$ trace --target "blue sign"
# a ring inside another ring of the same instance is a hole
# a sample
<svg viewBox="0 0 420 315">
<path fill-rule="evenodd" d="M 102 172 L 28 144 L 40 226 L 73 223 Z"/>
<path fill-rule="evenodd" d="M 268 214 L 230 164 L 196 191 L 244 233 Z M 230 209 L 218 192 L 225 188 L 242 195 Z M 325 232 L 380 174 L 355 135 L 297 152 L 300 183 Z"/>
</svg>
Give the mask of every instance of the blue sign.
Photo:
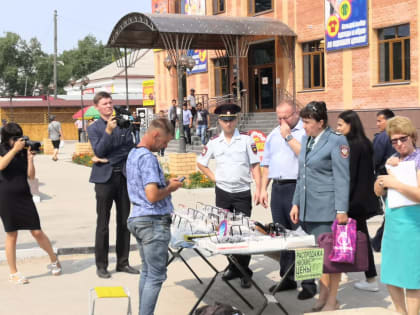
<svg viewBox="0 0 420 315">
<path fill-rule="evenodd" d="M 191 71 L 187 71 L 189 75 L 190 74 L 208 72 L 207 63 L 208 57 L 207 50 L 189 50 L 188 55 L 193 57 L 195 61 L 196 65 L 195 66 Z"/>
<path fill-rule="evenodd" d="M 326 49 L 328 51 L 364 46 L 368 45 L 368 30 L 367 7 L 367 0 L 325 0 L 325 27 Z"/>
</svg>

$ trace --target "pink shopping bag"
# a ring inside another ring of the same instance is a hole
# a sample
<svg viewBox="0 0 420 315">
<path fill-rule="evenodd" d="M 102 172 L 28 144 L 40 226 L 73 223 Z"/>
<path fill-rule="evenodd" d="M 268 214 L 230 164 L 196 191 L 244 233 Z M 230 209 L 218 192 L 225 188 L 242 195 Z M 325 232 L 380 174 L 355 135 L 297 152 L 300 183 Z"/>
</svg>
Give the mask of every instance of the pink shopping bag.
<svg viewBox="0 0 420 315">
<path fill-rule="evenodd" d="M 356 220 L 349 218 L 346 225 L 342 225 L 338 224 L 337 220 L 334 220 L 332 227 L 333 243 L 333 247 L 331 252 L 329 256 L 329 260 L 333 262 L 337 262 L 353 264 L 355 260 L 357 233 Z"/>
</svg>

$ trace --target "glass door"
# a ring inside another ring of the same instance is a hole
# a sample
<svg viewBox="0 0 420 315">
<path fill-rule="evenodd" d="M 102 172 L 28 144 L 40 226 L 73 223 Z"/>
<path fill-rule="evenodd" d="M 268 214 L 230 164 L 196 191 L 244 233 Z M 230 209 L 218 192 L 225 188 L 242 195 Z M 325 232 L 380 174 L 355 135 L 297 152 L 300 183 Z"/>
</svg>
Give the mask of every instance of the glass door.
<svg viewBox="0 0 420 315">
<path fill-rule="evenodd" d="M 251 68 L 250 79 L 251 77 L 250 106 L 250 111 L 254 112 L 267 111 L 272 112 L 275 108 L 275 98 L 274 65 L 265 65 L 263 66 L 255 66 Z"/>
</svg>

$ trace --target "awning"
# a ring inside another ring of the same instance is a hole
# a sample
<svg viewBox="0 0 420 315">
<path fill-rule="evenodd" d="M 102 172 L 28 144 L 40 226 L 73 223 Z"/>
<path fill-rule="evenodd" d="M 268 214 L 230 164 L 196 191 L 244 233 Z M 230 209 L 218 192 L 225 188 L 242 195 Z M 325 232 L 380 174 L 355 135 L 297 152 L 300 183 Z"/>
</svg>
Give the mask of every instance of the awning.
<svg viewBox="0 0 420 315">
<path fill-rule="evenodd" d="M 239 17 L 215 16 L 199 16 L 179 14 L 159 14 L 137 13 L 130 13 L 123 17 L 115 26 L 111 34 L 107 44 L 110 47 L 122 47 L 139 49 L 143 48 L 166 49 L 161 34 L 189 34 L 194 35 L 189 49 L 226 49 L 221 37 L 226 36 L 252 37 L 257 36 L 263 38 L 271 38 L 276 36 L 295 37 L 296 35 L 287 25 L 276 19 L 256 17 Z"/>
</svg>

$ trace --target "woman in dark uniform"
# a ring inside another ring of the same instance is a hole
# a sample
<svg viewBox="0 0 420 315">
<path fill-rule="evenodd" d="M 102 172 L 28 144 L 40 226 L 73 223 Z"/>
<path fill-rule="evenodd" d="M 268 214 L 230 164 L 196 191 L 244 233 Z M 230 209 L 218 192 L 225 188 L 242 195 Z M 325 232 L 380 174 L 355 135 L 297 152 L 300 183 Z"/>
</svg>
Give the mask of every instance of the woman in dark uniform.
<svg viewBox="0 0 420 315">
<path fill-rule="evenodd" d="M 10 272 L 9 281 L 19 284 L 25 284 L 29 282 L 24 276 L 17 271 L 16 262 L 16 245 L 18 230 L 29 230 L 40 246 L 43 249 L 48 253 L 51 261 L 49 268 L 54 276 L 61 273 L 61 267 L 48 238 L 41 229 L 39 217 L 29 188 L 28 179 L 35 179 L 35 170 L 33 161 L 34 153 L 29 150 L 24 150 L 25 142 L 22 138 L 23 133 L 21 127 L 17 124 L 13 123 L 9 123 L 1 129 L 0 160 L 0 216 L 6 232 L 5 249 Z"/>
<path fill-rule="evenodd" d="M 337 131 L 343 134 L 347 138 L 350 148 L 350 191 L 348 216 L 357 221 L 357 229 L 367 235 L 368 242 L 370 241 L 366 220 L 370 209 L 379 209 L 379 201 L 375 194 L 373 189 L 375 180 L 374 167 L 373 148 L 372 144 L 365 134 L 363 126 L 357 113 L 351 110 L 343 111 L 338 117 L 337 124 Z M 377 275 L 372 248 L 368 243 L 368 254 L 369 268 L 365 273 L 366 281 L 357 282 L 354 286 L 359 289 L 377 292 L 379 289 L 376 279 Z"/>
<path fill-rule="evenodd" d="M 299 172 L 290 215 L 293 224 L 299 223 L 306 232 L 313 235 L 317 238 L 322 233 L 331 232 L 331 226 L 335 218 L 341 224 L 346 224 L 348 219 L 347 215 L 349 199 L 349 185 L 350 181 L 349 168 L 349 157 L 350 153 L 348 143 L 345 137 L 334 132 L 328 126 L 328 118 L 326 104 L 322 102 L 310 102 L 300 113 L 306 134 L 302 139 L 302 147 L 299 157 Z M 319 299 L 312 309 L 314 311 L 325 311 L 334 310 L 339 307 L 336 297 L 340 280 L 340 273 L 323 274 L 320 280 L 320 288 Z"/>
</svg>

